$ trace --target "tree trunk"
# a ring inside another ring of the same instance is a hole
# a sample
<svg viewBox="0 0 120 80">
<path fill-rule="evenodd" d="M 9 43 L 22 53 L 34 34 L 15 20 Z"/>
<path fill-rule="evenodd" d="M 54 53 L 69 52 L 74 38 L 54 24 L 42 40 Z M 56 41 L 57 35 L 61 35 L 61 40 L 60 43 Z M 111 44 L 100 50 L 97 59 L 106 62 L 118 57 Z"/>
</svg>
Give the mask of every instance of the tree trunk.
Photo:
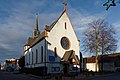
<svg viewBox="0 0 120 80">
<path fill-rule="evenodd" d="M 95 70 L 97 73 L 98 69 L 97 71 L 98 65 L 98 34 L 100 33 L 96 32 L 96 63 Z"/>
<path fill-rule="evenodd" d="M 101 72 L 103 72 L 103 53 L 102 51 L 101 60 Z"/>
</svg>

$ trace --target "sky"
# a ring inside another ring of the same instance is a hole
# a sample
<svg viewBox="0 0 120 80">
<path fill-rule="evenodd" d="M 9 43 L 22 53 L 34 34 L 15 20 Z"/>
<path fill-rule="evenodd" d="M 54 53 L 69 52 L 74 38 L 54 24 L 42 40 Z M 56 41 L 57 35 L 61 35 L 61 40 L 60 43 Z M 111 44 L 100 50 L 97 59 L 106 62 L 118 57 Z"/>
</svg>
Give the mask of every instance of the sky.
<svg viewBox="0 0 120 80">
<path fill-rule="evenodd" d="M 0 61 L 3 61 L 8 58 L 18 58 L 23 55 L 24 55 L 23 49 L 24 45 L 28 38 L 28 37 L 32 36 L 32 34 L 34 27 L 35 23 L 35 19 L 36 13 L 38 13 L 39 23 L 39 30 L 42 32 L 46 24 L 49 25 L 57 19 L 63 11 L 63 2 L 66 1 L 67 3 L 67 11 L 71 21 L 76 33 L 78 38 L 81 42 L 82 45 L 83 36 L 83 32 L 85 31 L 87 24 L 93 21 L 94 20 L 101 18 L 105 19 L 109 24 L 113 25 L 116 32 L 117 39 L 119 40 L 120 38 L 120 7 L 119 3 L 118 5 L 114 7 L 109 7 L 111 8 L 107 11 L 106 11 L 104 6 L 101 6 L 108 0 L 0 0 Z M 119 46 L 116 52 L 120 52 L 120 48 Z M 86 56 L 88 54 L 83 54 L 83 56 Z M 120 44 L 120 42 L 118 40 L 118 45 Z"/>
</svg>

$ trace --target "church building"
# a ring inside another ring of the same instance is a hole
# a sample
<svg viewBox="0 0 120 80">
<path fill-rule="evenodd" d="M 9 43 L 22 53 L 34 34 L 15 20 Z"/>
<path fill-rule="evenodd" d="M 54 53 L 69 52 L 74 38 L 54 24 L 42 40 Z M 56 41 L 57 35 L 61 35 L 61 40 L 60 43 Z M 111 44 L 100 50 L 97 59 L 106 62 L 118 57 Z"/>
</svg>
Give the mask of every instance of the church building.
<svg viewBox="0 0 120 80">
<path fill-rule="evenodd" d="M 64 9 L 62 13 L 57 20 L 56 20 L 50 25 L 45 25 L 44 30 L 43 32 L 39 31 L 38 24 L 38 14 L 36 17 L 36 21 L 32 36 L 31 38 L 30 36 L 24 46 L 25 65 L 25 68 L 29 70 L 31 69 L 37 71 L 42 74 L 43 73 L 65 73 L 74 72 L 78 70 L 79 66 L 79 62 L 80 56 L 79 54 L 80 50 L 79 51 L 80 42 L 77 37 L 71 22 L 66 9 L 66 5 L 64 2 Z"/>
</svg>

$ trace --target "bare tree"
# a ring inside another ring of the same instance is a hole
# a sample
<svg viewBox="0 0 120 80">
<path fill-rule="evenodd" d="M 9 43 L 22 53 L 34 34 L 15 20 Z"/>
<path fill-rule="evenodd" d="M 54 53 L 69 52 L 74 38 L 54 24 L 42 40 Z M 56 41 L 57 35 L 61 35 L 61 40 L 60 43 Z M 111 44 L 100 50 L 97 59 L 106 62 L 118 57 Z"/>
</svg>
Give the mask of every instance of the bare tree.
<svg viewBox="0 0 120 80">
<path fill-rule="evenodd" d="M 115 31 L 114 31 L 113 27 L 108 25 L 107 22 L 106 23 L 103 19 L 99 19 L 97 20 L 96 20 L 88 24 L 88 29 L 85 31 L 84 36 L 85 34 L 85 39 L 83 43 L 84 45 L 85 50 L 90 52 L 92 53 L 96 53 L 96 70 L 97 72 L 98 60 L 98 53 L 101 53 L 102 55 L 106 53 L 110 53 L 111 51 L 115 51 L 117 48 L 117 41 L 114 35 L 115 35 Z M 103 70 L 103 64 L 101 64 L 101 70 Z"/>
</svg>

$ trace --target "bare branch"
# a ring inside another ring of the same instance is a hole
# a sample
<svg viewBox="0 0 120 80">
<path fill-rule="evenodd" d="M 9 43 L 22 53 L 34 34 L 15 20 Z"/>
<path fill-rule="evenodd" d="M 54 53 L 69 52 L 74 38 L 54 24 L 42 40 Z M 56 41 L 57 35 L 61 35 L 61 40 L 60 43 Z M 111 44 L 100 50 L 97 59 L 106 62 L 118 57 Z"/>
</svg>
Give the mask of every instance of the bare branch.
<svg viewBox="0 0 120 80">
<path fill-rule="evenodd" d="M 83 44 L 84 42 L 84 46 L 83 46 L 85 51 L 88 51 L 92 53 L 95 53 L 96 49 L 96 33 L 97 35 L 98 47 L 97 51 L 98 49 L 98 52 L 102 52 L 100 53 L 102 54 L 109 52 L 114 51 L 117 49 L 117 41 L 115 37 L 114 38 L 115 32 L 115 30 L 114 30 L 112 25 L 107 25 L 109 24 L 102 19 L 97 19 L 99 20 L 96 20 L 88 24 L 89 29 L 87 29 L 84 33 L 85 38 Z"/>
</svg>

